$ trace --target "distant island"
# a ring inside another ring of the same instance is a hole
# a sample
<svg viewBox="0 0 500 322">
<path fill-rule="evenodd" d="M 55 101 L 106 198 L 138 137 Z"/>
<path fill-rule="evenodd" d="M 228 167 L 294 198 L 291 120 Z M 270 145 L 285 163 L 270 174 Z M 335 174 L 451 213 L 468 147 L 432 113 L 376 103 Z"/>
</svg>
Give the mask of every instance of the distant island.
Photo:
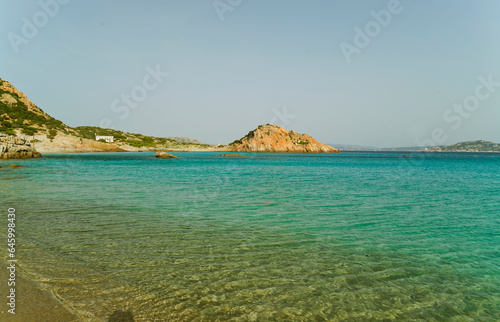
<svg viewBox="0 0 500 322">
<path fill-rule="evenodd" d="M 39 152 L 46 153 L 58 153 L 79 152 L 174 151 L 267 152 L 300 152 L 304 153 L 329 152 L 341 152 L 317 141 L 308 135 L 286 130 L 276 125 L 261 125 L 241 139 L 235 141 L 228 146 L 203 144 L 196 139 L 184 137 L 156 137 L 93 126 L 85 126 L 71 127 L 49 115 L 28 99 L 26 95 L 14 87 L 10 82 L 0 79 L 0 134 L 4 136 L 3 142 L 9 142 L 17 138 L 22 139 L 24 143 L 13 148 L 3 144 L 1 148 L 5 157 L 16 156 L 24 157 L 39 156 Z"/>
<path fill-rule="evenodd" d="M 193 144 L 203 145 L 203 143 L 198 140 L 198 139 L 186 137 L 182 137 L 176 136 L 178 137 L 169 137 L 166 139 L 171 139 L 176 141 L 180 143 L 184 143 Z"/>
<path fill-rule="evenodd" d="M 500 144 L 488 141 L 480 140 L 470 141 L 462 142 L 455 144 L 447 146 L 437 146 L 423 149 L 420 151 L 427 152 L 500 152 Z"/>
<path fill-rule="evenodd" d="M 461 142 L 447 146 L 441 146 L 425 147 L 419 146 L 397 147 L 386 148 L 367 146 L 336 144 L 332 144 L 330 145 L 335 146 L 344 152 L 472 152 L 500 152 L 500 144 L 488 141 L 480 140 L 472 141 Z"/>
</svg>

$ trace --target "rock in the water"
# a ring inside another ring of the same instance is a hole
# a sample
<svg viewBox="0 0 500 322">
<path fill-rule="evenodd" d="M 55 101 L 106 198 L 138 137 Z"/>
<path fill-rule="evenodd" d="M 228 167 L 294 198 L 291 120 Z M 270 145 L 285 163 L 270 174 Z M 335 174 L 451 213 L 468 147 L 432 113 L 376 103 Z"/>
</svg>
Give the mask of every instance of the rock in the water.
<svg viewBox="0 0 500 322">
<path fill-rule="evenodd" d="M 157 152 L 155 156 L 157 158 L 177 158 L 177 156 L 164 152 Z"/>
<path fill-rule="evenodd" d="M 13 164 L 8 167 L 10 168 L 18 168 L 23 167 L 21 165 Z"/>
<path fill-rule="evenodd" d="M 249 155 L 237 154 L 222 154 L 218 155 L 215 156 L 219 157 L 249 157 Z"/>
</svg>

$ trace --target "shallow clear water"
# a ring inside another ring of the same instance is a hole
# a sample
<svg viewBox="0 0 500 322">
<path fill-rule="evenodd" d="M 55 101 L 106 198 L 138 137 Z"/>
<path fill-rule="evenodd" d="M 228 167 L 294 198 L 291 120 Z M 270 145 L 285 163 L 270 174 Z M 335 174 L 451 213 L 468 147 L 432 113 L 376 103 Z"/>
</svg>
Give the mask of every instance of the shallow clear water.
<svg viewBox="0 0 500 322">
<path fill-rule="evenodd" d="M 25 168 L 5 169 L 12 162 L 0 160 L 0 194 L 4 211 L 9 207 L 16 207 L 18 237 L 17 254 L 22 271 L 58 296 L 68 306 L 90 320 L 104 320 L 117 310 L 131 311 L 137 321 L 164 320 L 246 320 L 250 321 L 295 320 L 299 321 L 360 320 L 492 321 L 500 318 L 500 154 L 409 154 L 409 159 L 394 153 L 291 154 L 254 154 L 249 158 L 219 158 L 213 153 L 177 153 L 178 159 L 155 159 L 152 153 L 53 155 L 34 160 L 15 160 Z"/>
</svg>

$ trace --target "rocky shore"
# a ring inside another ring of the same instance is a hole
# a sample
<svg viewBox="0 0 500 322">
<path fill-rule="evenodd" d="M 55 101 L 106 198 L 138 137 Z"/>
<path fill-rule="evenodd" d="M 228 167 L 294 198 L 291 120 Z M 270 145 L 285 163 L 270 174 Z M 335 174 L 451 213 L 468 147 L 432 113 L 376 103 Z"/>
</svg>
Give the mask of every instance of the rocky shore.
<svg viewBox="0 0 500 322">
<path fill-rule="evenodd" d="M 41 154 L 38 152 L 36 150 L 30 141 L 23 139 L 11 136 L 0 134 L 0 159 L 13 159 L 36 158 L 41 157 Z"/>
</svg>

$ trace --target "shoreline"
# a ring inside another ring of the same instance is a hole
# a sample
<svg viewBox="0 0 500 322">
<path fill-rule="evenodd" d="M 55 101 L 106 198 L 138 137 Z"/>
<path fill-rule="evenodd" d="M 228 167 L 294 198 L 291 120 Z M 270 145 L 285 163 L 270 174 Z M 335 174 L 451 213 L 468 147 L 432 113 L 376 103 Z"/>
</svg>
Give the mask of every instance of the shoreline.
<svg viewBox="0 0 500 322">
<path fill-rule="evenodd" d="M 16 270 L 16 304 L 15 315 L 8 312 L 9 307 L 5 303 L 1 303 L 2 307 L 0 313 L 1 320 L 21 322 L 34 321 L 59 321 L 57 322 L 83 321 L 60 301 L 49 291 L 42 288 L 37 282 L 30 279 L 18 270 Z M 2 298 L 6 298 L 10 288 L 7 284 L 8 276 L 7 264 L 2 260 L 3 269 L 0 270 L 0 278 L 1 282 L 0 291 Z"/>
<path fill-rule="evenodd" d="M 357 150 L 355 151 L 349 150 L 337 152 L 294 152 L 262 151 L 236 151 L 218 150 L 208 149 L 204 150 L 200 149 L 201 150 L 169 149 L 159 149 L 157 150 L 129 151 L 51 151 L 43 152 L 43 155 L 72 154 L 80 154 L 103 153 L 142 153 L 165 152 L 211 152 L 246 153 L 255 153 L 270 154 L 274 153 L 299 154 L 323 154 L 356 153 L 385 153 L 400 154 L 404 153 L 417 154 L 444 154 L 448 153 L 471 154 L 476 154 L 480 153 L 489 154 L 500 154 L 500 151 L 387 151 L 365 150 Z"/>
</svg>

